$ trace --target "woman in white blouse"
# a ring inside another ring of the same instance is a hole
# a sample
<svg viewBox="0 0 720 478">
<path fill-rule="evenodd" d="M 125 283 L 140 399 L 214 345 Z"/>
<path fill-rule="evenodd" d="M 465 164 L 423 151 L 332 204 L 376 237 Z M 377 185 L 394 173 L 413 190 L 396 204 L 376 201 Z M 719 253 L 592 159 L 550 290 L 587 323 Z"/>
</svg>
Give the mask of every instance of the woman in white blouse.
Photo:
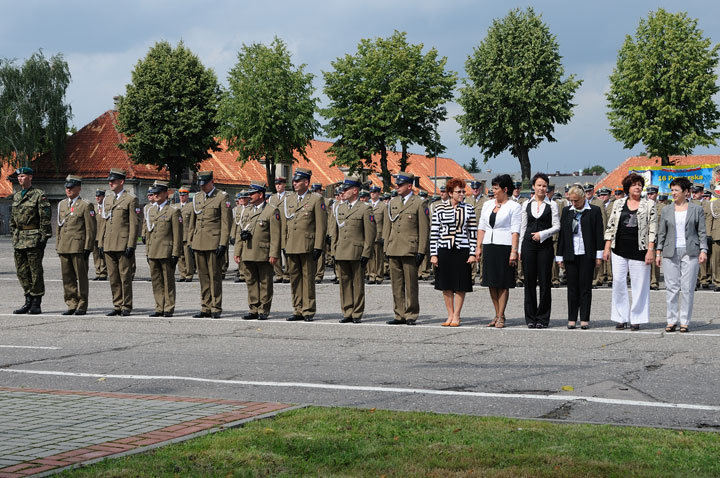
<svg viewBox="0 0 720 478">
<path fill-rule="evenodd" d="M 697 281 L 699 265 L 707 260 L 707 241 L 704 212 L 702 207 L 687 200 L 691 185 L 690 181 L 684 176 L 673 180 L 670 184 L 671 193 L 674 201 L 672 205 L 664 207 L 658 224 L 656 264 L 659 268 L 662 264 L 666 288 L 667 321 L 666 332 L 674 332 L 680 321 L 680 332 L 688 332 L 690 319 L 692 312 L 695 286 Z"/>
<path fill-rule="evenodd" d="M 533 198 L 522 205 L 522 218 L 521 223 L 519 251 L 524 273 L 524 306 L 525 320 L 528 328 L 547 328 L 549 324 L 551 311 L 551 289 L 552 271 L 554 256 L 553 235 L 559 231 L 560 225 L 557 204 L 547 197 L 549 179 L 547 175 L 542 173 L 536 173 L 531 181 L 534 192 Z M 540 299 L 538 304 L 536 285 L 539 285 Z"/>
<path fill-rule="evenodd" d="M 495 316 L 487 327 L 503 328 L 505 323 L 505 311 L 509 294 L 509 289 L 515 287 L 515 269 L 518 263 L 518 247 L 522 213 L 520 204 L 510 199 L 515 185 L 510 175 L 504 174 L 495 177 L 491 182 L 494 199 L 486 202 L 483 206 L 479 220 L 476 253 L 476 260 L 483 256 L 483 274 L 482 285 L 488 287 L 495 311 Z"/>
</svg>

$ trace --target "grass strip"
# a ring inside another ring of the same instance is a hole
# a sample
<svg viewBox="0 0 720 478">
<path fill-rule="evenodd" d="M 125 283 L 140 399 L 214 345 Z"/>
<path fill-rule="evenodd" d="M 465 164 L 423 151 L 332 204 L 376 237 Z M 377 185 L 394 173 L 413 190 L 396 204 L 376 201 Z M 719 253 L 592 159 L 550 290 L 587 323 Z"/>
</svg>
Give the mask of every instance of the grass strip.
<svg viewBox="0 0 720 478">
<path fill-rule="evenodd" d="M 603 425 L 564 424 L 503 418 L 338 408 L 309 407 L 280 414 L 271 419 L 252 422 L 241 428 L 223 431 L 140 454 L 105 461 L 63 473 L 63 477 L 194 476 L 370 476 L 374 477 L 437 476 L 530 476 L 534 477 L 627 476 L 720 476 L 720 434 L 714 433 Z"/>
</svg>

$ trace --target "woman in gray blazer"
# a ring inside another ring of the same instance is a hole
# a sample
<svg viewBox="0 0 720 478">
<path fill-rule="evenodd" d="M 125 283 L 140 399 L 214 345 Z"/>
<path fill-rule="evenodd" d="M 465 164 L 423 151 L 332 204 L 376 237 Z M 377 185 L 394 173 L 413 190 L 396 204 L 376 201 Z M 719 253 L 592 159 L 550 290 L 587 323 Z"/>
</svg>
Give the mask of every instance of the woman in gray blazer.
<svg viewBox="0 0 720 478">
<path fill-rule="evenodd" d="M 667 321 L 666 332 L 676 331 L 678 319 L 680 323 L 680 332 L 688 332 L 693 305 L 694 292 L 698 274 L 699 263 L 704 263 L 707 259 L 707 243 L 704 212 L 702 207 L 687 200 L 691 184 L 687 178 L 682 177 L 674 179 L 670 184 L 674 204 L 663 208 L 658 224 L 656 262 L 663 269 L 667 294 Z"/>
</svg>

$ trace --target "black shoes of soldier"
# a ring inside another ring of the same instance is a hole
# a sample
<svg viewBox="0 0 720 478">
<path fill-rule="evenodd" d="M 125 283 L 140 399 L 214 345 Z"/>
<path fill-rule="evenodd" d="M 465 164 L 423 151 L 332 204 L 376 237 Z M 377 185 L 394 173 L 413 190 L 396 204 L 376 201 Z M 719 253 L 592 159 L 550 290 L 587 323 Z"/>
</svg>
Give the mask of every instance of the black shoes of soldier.
<svg viewBox="0 0 720 478">
<path fill-rule="evenodd" d="M 409 322 L 404 319 L 394 319 L 386 322 L 387 324 L 392 325 L 402 325 L 409 324 L 407 323 Z"/>
<path fill-rule="evenodd" d="M 219 319 L 221 317 L 221 313 L 219 312 L 214 312 L 210 314 L 210 317 L 214 319 Z"/>
<path fill-rule="evenodd" d="M 70 309 L 60 314 L 66 316 L 70 315 L 74 315 L 76 311 L 75 309 Z"/>
<path fill-rule="evenodd" d="M 86 315 L 86 311 L 84 310 L 76 310 L 74 315 L 81 316 L 82 316 Z"/>
<path fill-rule="evenodd" d="M 105 315 L 108 316 L 108 317 L 121 315 L 121 311 L 116 309 L 115 309 Z"/>
<path fill-rule="evenodd" d="M 248 313 L 242 317 L 242 320 L 256 320 L 259 318 L 258 314 L 254 313 Z"/>
<path fill-rule="evenodd" d="M 350 317 L 344 317 L 344 318 L 339 320 L 339 323 L 349 323 L 353 322 L 353 319 Z"/>
<path fill-rule="evenodd" d="M 290 317 L 287 318 L 286 321 L 300 321 L 304 320 L 304 317 L 301 315 L 295 314 Z"/>
<path fill-rule="evenodd" d="M 268 315 L 266 314 L 259 314 L 257 320 L 266 320 L 268 319 Z"/>
<path fill-rule="evenodd" d="M 13 311 L 13 314 L 25 314 L 30 310 L 32 303 L 32 297 L 29 295 L 25 295 L 25 301 L 24 305 L 20 307 L 20 308 Z"/>
<path fill-rule="evenodd" d="M 210 318 L 211 316 L 211 314 L 210 313 L 201 311 L 197 313 L 192 316 L 194 318 Z"/>
<path fill-rule="evenodd" d="M 38 315 L 37 314 L 42 314 L 41 307 L 42 296 L 33 296 L 35 297 L 31 297 L 31 305 L 29 310 L 28 314 Z"/>
<path fill-rule="evenodd" d="M 157 312 L 157 311 L 149 315 L 149 317 L 162 317 L 163 315 L 163 313 L 161 312 Z"/>
<path fill-rule="evenodd" d="M 313 322 L 314 320 L 313 316 L 304 316 L 303 319 L 306 322 Z"/>
</svg>

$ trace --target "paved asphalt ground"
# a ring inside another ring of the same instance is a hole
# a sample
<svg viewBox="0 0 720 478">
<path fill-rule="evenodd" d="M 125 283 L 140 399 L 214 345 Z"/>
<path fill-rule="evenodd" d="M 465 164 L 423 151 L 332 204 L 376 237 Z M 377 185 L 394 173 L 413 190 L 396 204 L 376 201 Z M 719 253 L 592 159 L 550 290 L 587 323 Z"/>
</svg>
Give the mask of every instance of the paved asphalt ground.
<svg viewBox="0 0 720 478">
<path fill-rule="evenodd" d="M 199 307 L 199 282 L 179 283 L 175 318 L 148 318 L 154 305 L 143 247 L 138 249 L 138 273 L 134 283 L 135 309 L 130 317 L 104 317 L 111 308 L 109 282 L 91 282 L 89 316 L 60 316 L 64 309 L 58 259 L 50 242 L 45 259 L 46 292 L 42 316 L 14 316 L 11 311 L 22 303 L 22 292 L 16 280 L 10 242 L 4 237 L 0 241 L 0 387 L 14 387 L 170 395 L 255 401 L 427 411 L 636 425 L 720 429 L 720 292 L 697 292 L 690 334 L 664 334 L 665 291 L 651 292 L 651 323 L 638 332 L 616 331 L 610 319 L 610 289 L 594 290 L 591 331 L 567 330 L 565 289 L 553 289 L 553 318 L 549 330 L 528 330 L 522 318 L 522 289 L 511 290 L 507 327 L 501 331 L 484 327 L 493 314 L 488 292 L 479 287 L 467 297 L 462 328 L 441 328 L 445 312 L 440 293 L 426 283 L 421 284 L 421 316 L 417 327 L 384 325 L 392 315 L 392 301 L 389 284 L 367 286 L 366 316 L 362 324 L 340 324 L 338 287 L 327 281 L 318 287 L 318 313 L 314 323 L 291 323 L 284 320 L 291 313 L 289 284 L 276 284 L 271 320 L 263 322 L 241 320 L 247 306 L 246 285 L 225 281 L 222 319 L 191 319 Z"/>
</svg>

